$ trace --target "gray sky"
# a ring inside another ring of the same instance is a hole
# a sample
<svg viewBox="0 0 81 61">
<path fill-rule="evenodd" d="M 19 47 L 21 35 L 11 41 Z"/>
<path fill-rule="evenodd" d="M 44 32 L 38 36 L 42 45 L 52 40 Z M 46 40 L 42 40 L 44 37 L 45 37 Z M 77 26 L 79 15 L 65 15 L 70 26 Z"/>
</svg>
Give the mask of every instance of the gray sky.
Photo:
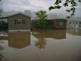
<svg viewBox="0 0 81 61">
<path fill-rule="evenodd" d="M 8 9 L 8 11 L 15 10 L 28 10 L 26 9 L 31 10 L 36 10 L 34 11 L 42 9 L 47 10 L 50 5 L 51 5 L 53 0 L 3 0 L 4 3 L 3 4 L 4 11 L 6 8 L 6 12 Z"/>
<path fill-rule="evenodd" d="M 67 14 L 64 8 L 62 8 L 59 10 L 55 10 L 49 11 L 48 10 L 49 6 L 53 4 L 53 1 L 56 1 L 54 0 L 3 0 L 3 5 L 2 6 L 4 11 L 14 11 L 15 10 L 19 11 L 22 10 L 20 11 L 25 10 L 37 11 L 42 9 L 47 11 L 50 13 L 54 14 L 52 13 L 54 13 L 58 15 L 62 16 L 68 15 L 68 12 Z M 80 18 L 81 14 L 81 2 L 77 8 L 76 13 L 75 17 L 76 16 L 79 16 Z M 60 14 L 61 14 L 62 15 L 60 15 Z"/>
</svg>

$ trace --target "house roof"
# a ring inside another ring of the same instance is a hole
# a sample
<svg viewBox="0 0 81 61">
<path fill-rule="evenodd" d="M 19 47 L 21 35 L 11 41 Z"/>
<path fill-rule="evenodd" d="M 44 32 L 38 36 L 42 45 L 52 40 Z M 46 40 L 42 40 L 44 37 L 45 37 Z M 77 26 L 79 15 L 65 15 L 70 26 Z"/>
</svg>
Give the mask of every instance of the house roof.
<svg viewBox="0 0 81 61">
<path fill-rule="evenodd" d="M 29 12 L 22 12 L 16 11 L 12 11 L 10 12 L 3 12 L 1 18 L 3 18 L 11 16 L 18 14 L 21 14 L 26 16 L 31 17 L 31 13 Z"/>
<path fill-rule="evenodd" d="M 22 13 L 18 13 L 14 14 L 6 17 L 8 18 L 13 16 L 18 15 L 26 16 L 27 18 L 31 18 L 31 17 Z"/>
<path fill-rule="evenodd" d="M 26 16 L 31 17 L 31 20 L 37 20 L 38 19 L 36 15 L 34 14 L 37 12 L 31 12 L 26 10 L 26 11 L 23 12 L 19 11 L 15 11 L 3 12 L 1 17 L 0 18 L 4 18 L 7 17 L 18 14 L 22 14 Z M 59 19 L 59 16 L 56 16 L 56 14 L 48 14 L 48 15 L 47 19 L 50 20 Z M 62 19 L 66 19 L 64 18 L 62 18 Z M 61 19 L 61 18 L 60 18 L 60 19 Z"/>
</svg>

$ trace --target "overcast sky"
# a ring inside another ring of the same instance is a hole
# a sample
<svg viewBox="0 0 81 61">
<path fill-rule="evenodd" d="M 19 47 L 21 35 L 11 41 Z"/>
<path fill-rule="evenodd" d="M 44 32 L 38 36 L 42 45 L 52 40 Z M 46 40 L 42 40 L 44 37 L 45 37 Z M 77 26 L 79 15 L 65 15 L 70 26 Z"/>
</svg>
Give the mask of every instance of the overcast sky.
<svg viewBox="0 0 81 61">
<path fill-rule="evenodd" d="M 65 14 L 68 15 L 65 10 L 66 9 L 62 8 L 59 10 L 55 10 L 49 11 L 48 9 L 50 5 L 52 5 L 54 0 L 3 0 L 3 5 L 2 6 L 4 11 L 11 11 L 18 10 L 16 11 L 21 10 L 26 10 L 37 11 L 42 9 L 47 11 L 51 13 L 57 13 L 62 15 L 60 16 L 64 15 L 65 17 Z M 79 5 L 80 7 L 77 7 L 76 17 L 77 16 L 81 16 L 81 2 Z"/>
<path fill-rule="evenodd" d="M 4 3 L 3 4 L 4 11 L 6 8 L 6 12 L 8 9 L 8 11 L 15 10 L 28 10 L 26 9 L 33 10 L 38 10 L 42 9 L 47 10 L 50 5 L 51 5 L 53 0 L 3 0 Z"/>
</svg>

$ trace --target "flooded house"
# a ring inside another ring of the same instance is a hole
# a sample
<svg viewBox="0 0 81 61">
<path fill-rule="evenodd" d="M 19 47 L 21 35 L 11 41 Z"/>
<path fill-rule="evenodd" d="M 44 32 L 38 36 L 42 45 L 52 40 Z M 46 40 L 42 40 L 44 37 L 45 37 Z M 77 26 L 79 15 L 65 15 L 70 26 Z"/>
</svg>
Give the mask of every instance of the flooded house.
<svg viewBox="0 0 81 61">
<path fill-rule="evenodd" d="M 8 24 L 8 31 L 23 31 L 21 30 L 26 31 L 30 30 L 31 26 L 31 20 L 30 11 L 22 12 L 12 11 L 14 12 L 5 12 L 3 13 L 1 18 L 0 18 L 2 21 L 6 21 Z"/>
<path fill-rule="evenodd" d="M 66 19 L 47 19 L 48 24 L 48 28 L 51 29 L 66 29 L 67 21 Z M 36 24 L 37 19 L 33 19 L 35 20 L 32 20 L 32 30 L 35 26 L 35 22 Z"/>
<path fill-rule="evenodd" d="M 13 15 L 8 17 L 8 29 L 11 30 L 30 30 L 31 17 L 25 15 L 20 13 Z"/>
<path fill-rule="evenodd" d="M 66 29 L 67 21 L 66 19 L 50 19 L 48 20 L 50 27 L 50 28 L 57 29 Z"/>
</svg>

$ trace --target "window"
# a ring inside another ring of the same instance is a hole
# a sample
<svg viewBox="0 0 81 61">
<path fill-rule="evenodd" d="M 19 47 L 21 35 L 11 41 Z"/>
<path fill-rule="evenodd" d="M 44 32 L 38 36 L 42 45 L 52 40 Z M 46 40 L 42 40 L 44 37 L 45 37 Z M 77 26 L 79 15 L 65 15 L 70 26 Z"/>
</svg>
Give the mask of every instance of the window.
<svg viewBox="0 0 81 61">
<path fill-rule="evenodd" d="M 17 24 L 17 20 L 16 21 L 15 19 L 14 24 Z"/>
<path fill-rule="evenodd" d="M 68 23 L 71 24 L 71 22 Z"/>
<path fill-rule="evenodd" d="M 18 20 L 14 20 L 16 21 L 13 23 L 17 24 L 21 24 L 22 23 Z"/>
<path fill-rule="evenodd" d="M 59 26 L 60 24 L 62 27 L 63 23 L 64 22 L 59 22 Z"/>
<path fill-rule="evenodd" d="M 15 20 L 15 24 L 25 24 L 25 20 L 20 19 L 16 19 L 18 20 Z"/>
<path fill-rule="evenodd" d="M 25 24 L 25 20 L 22 20 L 22 24 Z"/>
<path fill-rule="evenodd" d="M 76 24 L 79 24 L 77 22 L 76 20 Z"/>
<path fill-rule="evenodd" d="M 78 23 L 81 24 L 81 22 Z"/>
</svg>

